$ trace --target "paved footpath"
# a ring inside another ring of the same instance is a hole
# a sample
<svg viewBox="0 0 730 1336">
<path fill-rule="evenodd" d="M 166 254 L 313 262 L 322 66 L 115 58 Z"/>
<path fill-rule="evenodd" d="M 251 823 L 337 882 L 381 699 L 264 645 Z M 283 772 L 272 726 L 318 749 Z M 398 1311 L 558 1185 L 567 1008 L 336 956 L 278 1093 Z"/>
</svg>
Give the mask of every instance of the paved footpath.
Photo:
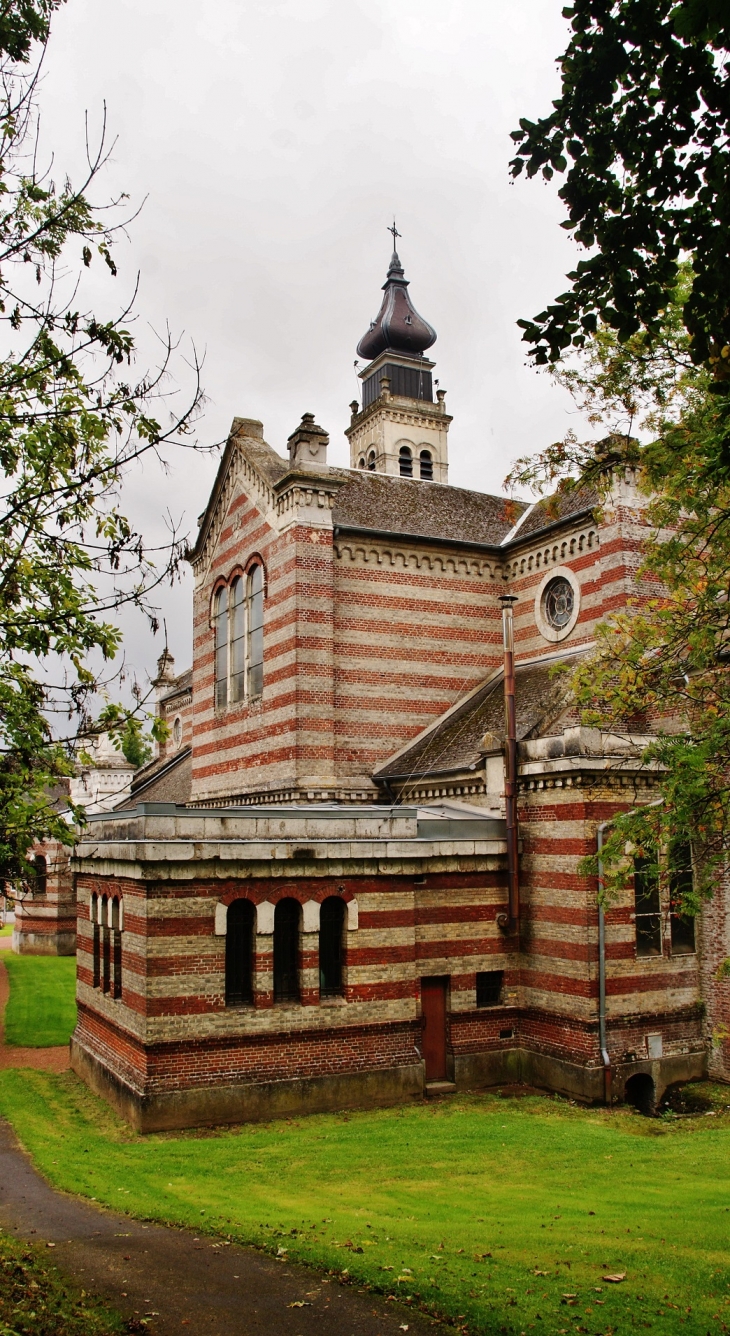
<svg viewBox="0 0 730 1336">
<path fill-rule="evenodd" d="M 198 1237 L 188 1230 L 145 1224 L 52 1189 L 36 1170 L 18 1144 L 11 1126 L 0 1120 L 0 1227 L 32 1242 L 52 1245 L 55 1264 L 90 1293 L 101 1296 L 128 1320 L 146 1318 L 150 1336 L 196 1335 L 205 1336 L 399 1336 L 403 1330 L 414 1336 L 433 1335 L 438 1324 L 407 1307 L 338 1282 L 334 1277 L 205 1235 Z M 0 1068 L 27 1067 L 56 1071 L 68 1069 L 68 1047 L 49 1049 L 10 1048 L 3 1043 L 2 1017 L 8 996 L 8 975 L 0 961 Z"/>
</svg>

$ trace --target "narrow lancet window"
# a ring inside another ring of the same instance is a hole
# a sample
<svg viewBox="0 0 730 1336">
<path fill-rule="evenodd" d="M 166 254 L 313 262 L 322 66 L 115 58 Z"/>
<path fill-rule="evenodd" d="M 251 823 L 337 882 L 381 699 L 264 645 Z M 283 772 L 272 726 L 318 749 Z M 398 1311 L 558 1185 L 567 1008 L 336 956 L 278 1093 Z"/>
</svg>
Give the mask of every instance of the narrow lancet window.
<svg viewBox="0 0 730 1336">
<path fill-rule="evenodd" d="M 99 912 L 99 899 L 96 893 L 93 893 L 91 899 L 92 943 L 92 986 L 96 988 L 100 987 L 100 935 Z"/>
<path fill-rule="evenodd" d="M 642 856 L 634 859 L 635 928 L 636 940 L 636 953 L 638 957 L 653 957 L 662 955 L 659 871 L 658 863 L 655 857 Z"/>
<path fill-rule="evenodd" d="M 109 919 L 110 915 L 110 905 L 107 897 L 103 896 L 101 900 L 101 926 L 102 948 L 102 975 L 101 984 L 103 993 L 109 993 L 111 985 L 111 936 Z"/>
<path fill-rule="evenodd" d="M 247 579 L 247 651 L 248 695 L 252 698 L 261 695 L 263 688 L 263 571 L 261 565 L 255 565 L 249 572 Z"/>
<path fill-rule="evenodd" d="M 224 708 L 228 702 L 228 587 L 221 587 L 215 596 L 214 611 L 215 639 L 215 704 L 218 709 Z"/>
<path fill-rule="evenodd" d="M 344 942 L 346 907 L 344 902 L 338 897 L 328 897 L 322 902 L 320 914 L 319 949 L 320 975 L 320 997 L 328 997 L 342 995 L 344 990 Z"/>
<path fill-rule="evenodd" d="M 298 1001 L 300 996 L 299 975 L 300 931 L 301 908 L 297 901 L 287 898 L 279 901 L 276 905 L 274 919 L 274 997 L 276 1002 Z"/>
<path fill-rule="evenodd" d="M 33 895 L 44 896 L 47 894 L 47 862 L 45 856 L 38 854 L 33 857 L 33 863 L 35 875 L 32 891 Z"/>
<path fill-rule="evenodd" d="M 230 588 L 230 702 L 243 701 L 245 693 L 245 618 L 244 585 L 240 576 L 234 579 Z"/>
<path fill-rule="evenodd" d="M 694 954 L 696 949 L 695 940 L 695 918 L 689 911 L 693 906 L 694 884 L 691 848 L 689 844 L 676 842 L 670 850 L 670 919 L 672 955 Z"/>
<path fill-rule="evenodd" d="M 400 476 L 409 477 L 413 477 L 413 460 L 411 451 L 408 446 L 401 446 L 399 452 L 399 462 Z"/>
<path fill-rule="evenodd" d="M 423 449 L 420 453 L 420 476 L 422 480 L 433 480 L 433 460 L 430 451 Z"/>
<path fill-rule="evenodd" d="M 246 1004 L 253 1002 L 253 950 L 254 928 L 254 906 L 248 899 L 238 899 L 230 905 L 227 912 L 225 970 L 225 984 L 226 1006 L 234 1006 Z"/>
<path fill-rule="evenodd" d="M 120 901 L 115 897 L 111 902 L 112 965 L 111 993 L 116 1000 L 122 997 L 122 941 L 120 907 Z"/>
</svg>

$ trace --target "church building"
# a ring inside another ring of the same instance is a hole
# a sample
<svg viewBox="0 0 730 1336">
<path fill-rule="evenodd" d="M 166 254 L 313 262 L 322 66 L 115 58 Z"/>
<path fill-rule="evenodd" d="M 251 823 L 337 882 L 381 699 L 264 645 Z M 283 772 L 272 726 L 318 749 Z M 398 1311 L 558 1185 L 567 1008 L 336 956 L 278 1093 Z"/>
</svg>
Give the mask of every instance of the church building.
<svg viewBox="0 0 730 1336">
<path fill-rule="evenodd" d="M 349 469 L 328 463 L 328 433 L 306 412 L 282 449 L 272 448 L 258 419 L 235 417 L 190 560 L 194 576 L 192 670 L 178 677 L 165 653 L 154 685 L 170 735 L 117 809 L 91 817 L 75 850 L 79 1020 L 72 1042 L 72 1067 L 139 1128 L 153 1130 L 408 1100 L 519 1081 L 586 1101 L 655 1104 L 669 1085 L 706 1074 L 730 1078 L 730 1049 L 719 1035 L 730 997 L 716 967 L 730 952 L 730 916 L 722 889 L 696 922 L 673 913 L 671 876 L 637 867 L 633 888 L 603 913 L 579 863 L 617 812 L 656 799 L 656 776 L 640 767 L 642 737 L 585 728 L 571 696 L 569 668 L 591 650 L 596 624 L 635 594 L 646 519 L 632 474 L 617 475 L 607 504 L 586 490 L 530 505 L 449 484 L 447 395 L 433 378 L 435 330 L 416 312 L 398 254 L 393 252 L 377 316 L 360 342 L 362 397 L 351 405 Z M 505 728 L 505 696 L 514 700 L 513 724 Z"/>
</svg>

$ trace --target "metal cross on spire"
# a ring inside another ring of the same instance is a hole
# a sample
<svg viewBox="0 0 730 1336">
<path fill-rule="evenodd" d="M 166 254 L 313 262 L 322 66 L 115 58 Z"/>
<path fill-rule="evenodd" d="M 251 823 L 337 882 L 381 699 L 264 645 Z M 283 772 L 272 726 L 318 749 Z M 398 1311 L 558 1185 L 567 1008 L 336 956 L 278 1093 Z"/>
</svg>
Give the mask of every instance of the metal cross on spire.
<svg viewBox="0 0 730 1336">
<path fill-rule="evenodd" d="M 395 252 L 397 248 L 396 245 L 396 238 L 403 236 L 397 231 L 396 224 L 394 218 L 392 226 L 388 227 L 387 230 L 392 234 L 393 238 L 393 248 Z"/>
</svg>

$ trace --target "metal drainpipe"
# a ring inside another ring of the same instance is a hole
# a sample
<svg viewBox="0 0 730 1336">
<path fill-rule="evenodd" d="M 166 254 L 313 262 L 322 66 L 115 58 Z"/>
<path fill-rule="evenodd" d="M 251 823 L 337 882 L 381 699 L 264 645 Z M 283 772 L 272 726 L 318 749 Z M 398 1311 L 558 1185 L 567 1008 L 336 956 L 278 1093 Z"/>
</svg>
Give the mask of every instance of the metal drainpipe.
<svg viewBox="0 0 730 1336">
<path fill-rule="evenodd" d="M 605 944 L 605 914 L 599 898 L 598 907 L 599 951 L 599 1040 L 604 1069 L 604 1101 L 610 1108 L 612 1095 L 612 1071 L 610 1058 L 607 1048 L 606 1019 L 606 967 Z M 604 831 L 613 824 L 615 817 L 597 825 L 597 843 L 599 896 L 603 878 L 603 867 L 602 852 Z M 651 807 L 662 805 L 662 798 L 644 806 Z M 639 809 L 634 807 L 626 815 L 631 815 Z"/>
<path fill-rule="evenodd" d="M 513 605 L 517 600 L 516 595 L 500 595 L 503 625 L 505 720 L 506 745 L 505 754 L 505 796 L 508 862 L 508 914 L 506 926 L 510 934 L 518 933 L 520 916 L 517 812 L 517 757 L 515 695 Z"/>
<path fill-rule="evenodd" d="M 605 915 L 603 907 L 599 898 L 598 907 L 599 966 L 599 1038 L 601 1054 L 604 1066 L 604 1103 L 610 1107 L 612 1095 L 612 1071 L 610 1058 L 607 1048 L 606 1023 L 606 969 L 605 946 Z M 602 847 L 604 831 L 613 823 L 609 820 L 602 823 L 597 827 L 597 841 L 599 896 L 602 885 L 603 875 Z"/>
</svg>

